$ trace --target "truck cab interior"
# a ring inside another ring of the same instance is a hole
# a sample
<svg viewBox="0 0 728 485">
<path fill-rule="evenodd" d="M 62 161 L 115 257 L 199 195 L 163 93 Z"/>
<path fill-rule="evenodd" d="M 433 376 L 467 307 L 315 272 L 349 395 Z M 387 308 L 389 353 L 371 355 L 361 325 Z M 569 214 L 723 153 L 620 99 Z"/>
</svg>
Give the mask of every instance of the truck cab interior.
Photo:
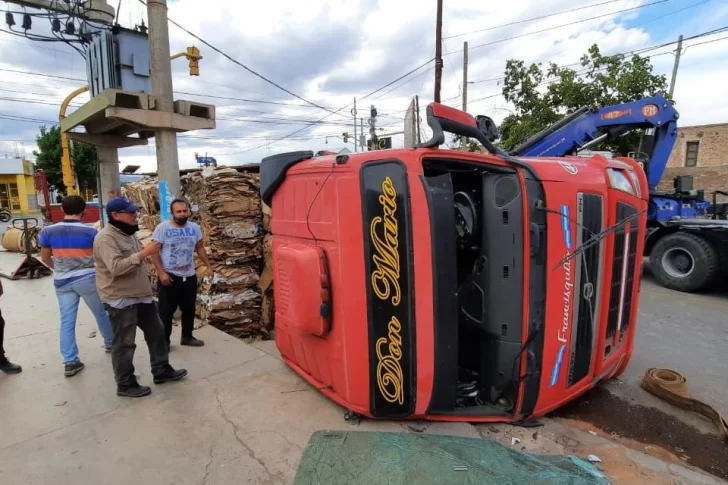
<svg viewBox="0 0 728 485">
<path fill-rule="evenodd" d="M 424 160 L 424 180 L 431 211 L 432 239 L 436 292 L 443 296 L 436 302 L 447 309 L 436 309 L 435 334 L 435 384 L 430 412 L 436 414 L 508 415 L 513 413 L 518 397 L 523 346 L 524 290 L 524 258 L 525 228 L 530 228 L 529 214 L 524 213 L 524 197 L 528 197 L 515 170 L 508 167 L 443 158 Z M 545 219 L 542 214 L 535 213 L 544 220 L 532 230 L 536 246 L 533 251 L 535 267 L 544 264 L 545 253 L 538 248 L 538 240 L 545 241 Z"/>
</svg>

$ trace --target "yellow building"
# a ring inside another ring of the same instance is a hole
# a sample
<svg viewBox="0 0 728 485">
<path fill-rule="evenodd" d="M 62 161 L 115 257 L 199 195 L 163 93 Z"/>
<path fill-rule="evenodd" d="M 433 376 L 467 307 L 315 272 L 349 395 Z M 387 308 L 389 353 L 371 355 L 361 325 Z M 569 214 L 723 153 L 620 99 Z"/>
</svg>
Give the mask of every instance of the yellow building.
<svg viewBox="0 0 728 485">
<path fill-rule="evenodd" d="M 14 214 L 22 214 L 26 215 L 34 211 L 38 210 L 38 206 L 33 174 L 34 176 L 35 167 L 32 162 L 18 158 L 11 159 L 0 159 L 0 207 L 7 208 Z"/>
</svg>

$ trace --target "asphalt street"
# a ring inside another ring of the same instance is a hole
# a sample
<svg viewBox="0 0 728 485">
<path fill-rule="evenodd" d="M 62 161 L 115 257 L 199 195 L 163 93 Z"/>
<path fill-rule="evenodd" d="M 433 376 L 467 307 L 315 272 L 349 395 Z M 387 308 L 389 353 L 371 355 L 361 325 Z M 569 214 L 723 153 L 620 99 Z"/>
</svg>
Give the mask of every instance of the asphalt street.
<svg viewBox="0 0 728 485">
<path fill-rule="evenodd" d="M 704 431 L 712 431 L 712 426 L 704 420 L 675 409 L 650 395 L 639 387 L 639 381 L 647 369 L 653 367 L 670 368 L 686 377 L 689 390 L 693 397 L 710 404 L 722 411 L 724 415 L 728 413 L 728 325 L 728 291 L 706 294 L 691 294 L 672 291 L 659 286 L 652 277 L 646 263 L 641 289 L 634 355 L 628 368 L 619 381 L 606 384 L 610 391 L 632 402 L 659 408 L 682 419 Z"/>
</svg>

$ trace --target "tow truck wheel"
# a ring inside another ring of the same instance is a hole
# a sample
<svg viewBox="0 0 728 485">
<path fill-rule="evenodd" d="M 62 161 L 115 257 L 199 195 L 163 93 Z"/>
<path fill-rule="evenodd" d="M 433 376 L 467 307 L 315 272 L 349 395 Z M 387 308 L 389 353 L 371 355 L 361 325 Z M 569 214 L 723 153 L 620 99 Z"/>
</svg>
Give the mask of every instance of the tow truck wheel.
<svg viewBox="0 0 728 485">
<path fill-rule="evenodd" d="M 678 291 L 689 292 L 698 290 L 711 283 L 719 272 L 720 264 L 717 252 L 708 241 L 699 236 L 690 233 L 678 232 L 664 237 L 656 243 L 650 254 L 650 267 L 655 277 L 662 286 Z"/>
</svg>

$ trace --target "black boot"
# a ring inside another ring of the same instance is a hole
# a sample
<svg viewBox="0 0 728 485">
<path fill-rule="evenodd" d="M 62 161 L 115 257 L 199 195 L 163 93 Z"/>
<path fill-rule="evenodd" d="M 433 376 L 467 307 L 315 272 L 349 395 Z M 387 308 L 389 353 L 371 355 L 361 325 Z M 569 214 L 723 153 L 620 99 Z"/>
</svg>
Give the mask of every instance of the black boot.
<svg viewBox="0 0 728 485">
<path fill-rule="evenodd" d="M 162 384 L 166 382 L 179 380 L 187 376 L 188 373 L 186 369 L 181 369 L 175 370 L 171 365 L 167 365 L 166 370 L 162 373 L 154 376 L 153 380 L 154 384 Z"/>
<path fill-rule="evenodd" d="M 0 371 L 1 371 L 7 374 L 17 374 L 22 372 L 22 367 L 18 365 L 14 364 L 9 361 L 4 357 L 0 357 Z"/>
<path fill-rule="evenodd" d="M 140 385 L 136 382 L 128 385 L 121 386 L 117 386 L 117 396 L 135 398 L 143 397 L 151 394 L 151 390 L 149 387 Z"/>
<path fill-rule="evenodd" d="M 204 346 L 204 342 L 192 336 L 188 337 L 184 337 L 182 338 L 180 343 L 182 346 L 186 346 L 199 347 Z"/>
</svg>

